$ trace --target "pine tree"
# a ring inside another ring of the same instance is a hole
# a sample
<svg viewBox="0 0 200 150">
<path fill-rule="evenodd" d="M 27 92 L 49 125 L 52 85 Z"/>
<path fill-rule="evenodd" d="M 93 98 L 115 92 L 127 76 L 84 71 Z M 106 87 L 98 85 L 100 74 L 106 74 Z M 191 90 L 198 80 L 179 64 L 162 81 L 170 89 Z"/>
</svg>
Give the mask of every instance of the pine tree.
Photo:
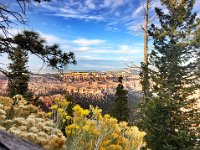
<svg viewBox="0 0 200 150">
<path fill-rule="evenodd" d="M 192 60 L 197 54 L 200 45 L 196 43 L 195 38 L 192 38 L 196 30 L 198 29 L 199 21 L 196 17 L 196 13 L 192 13 L 192 9 L 195 2 L 194 0 L 180 0 L 176 1 L 172 0 L 161 0 L 161 3 L 167 7 L 168 13 L 164 13 L 161 9 L 155 8 L 161 27 L 156 27 L 153 23 L 150 29 L 149 34 L 153 39 L 154 50 L 151 53 L 149 62 L 154 71 L 149 72 L 152 86 L 151 92 L 141 106 L 142 119 L 140 123 L 141 127 L 147 134 L 146 139 L 148 148 L 155 150 L 188 150 L 195 149 L 197 142 L 197 137 L 195 127 L 198 123 L 199 119 L 195 118 L 197 116 L 197 111 L 195 108 L 196 99 L 191 98 L 195 91 L 196 78 L 195 73 L 197 66 Z"/>
<path fill-rule="evenodd" d="M 196 63 L 197 67 L 196 71 L 198 80 L 199 82 L 199 86 L 200 84 L 200 49 L 197 53 L 197 58 Z M 194 37 L 195 41 L 194 45 L 196 42 L 196 46 L 198 49 L 200 42 L 200 27 L 195 33 Z"/>
<path fill-rule="evenodd" d="M 139 75 L 140 75 L 140 83 L 142 86 L 142 95 L 143 93 L 142 101 L 144 102 L 148 101 L 148 99 L 150 95 L 150 90 L 149 92 L 150 88 L 150 84 L 149 79 L 150 81 L 149 73 L 150 71 L 148 61 L 147 64 L 143 63 L 141 63 L 141 71 Z"/>
<path fill-rule="evenodd" d="M 130 114 L 128 106 L 128 96 L 127 98 L 128 91 L 124 89 L 122 82 L 123 78 L 121 77 L 119 77 L 119 83 L 116 89 L 115 97 L 116 97 L 112 105 L 111 110 L 111 116 L 112 116 L 118 119 L 118 121 L 128 121 L 129 117 L 129 112 Z"/>
<path fill-rule="evenodd" d="M 9 65 L 8 70 L 2 70 L 0 67 L 0 72 L 1 72 L 7 76 L 9 81 L 8 88 L 8 92 L 11 97 L 17 94 L 21 94 L 22 95 L 29 100 L 36 101 L 33 103 L 37 103 L 37 98 L 34 99 L 34 94 L 28 90 L 29 73 L 27 65 L 28 61 L 28 54 L 32 54 L 38 56 L 43 62 L 52 67 L 52 69 L 55 69 L 61 72 L 65 69 L 66 69 L 68 64 L 76 64 L 75 58 L 73 53 L 71 52 L 67 53 L 62 51 L 59 47 L 59 46 L 55 44 L 50 46 L 48 46 L 45 40 L 41 38 L 39 34 L 35 32 L 29 31 L 24 31 L 21 33 L 19 33 L 12 38 L 8 39 L 12 42 L 12 47 L 8 47 L 9 51 L 8 55 L 11 62 Z"/>
<path fill-rule="evenodd" d="M 28 59 L 28 55 L 26 51 L 24 51 L 18 47 L 13 49 L 13 53 L 10 53 L 9 58 L 11 61 L 11 63 L 9 63 L 9 67 L 8 80 L 9 81 L 8 86 L 9 96 L 13 97 L 14 95 L 19 94 L 24 96 L 27 94 L 28 90 L 29 72 L 27 68 Z"/>
</svg>

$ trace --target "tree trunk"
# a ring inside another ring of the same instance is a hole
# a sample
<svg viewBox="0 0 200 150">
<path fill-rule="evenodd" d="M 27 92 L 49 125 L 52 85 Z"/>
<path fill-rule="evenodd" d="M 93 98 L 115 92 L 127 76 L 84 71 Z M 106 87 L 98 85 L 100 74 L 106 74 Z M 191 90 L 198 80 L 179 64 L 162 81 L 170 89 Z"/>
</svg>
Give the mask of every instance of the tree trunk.
<svg viewBox="0 0 200 150">
<path fill-rule="evenodd" d="M 145 13 L 145 18 L 144 33 L 144 64 L 147 64 L 148 62 L 148 31 L 149 17 L 149 2 L 150 4 L 149 0 L 146 0 Z"/>
</svg>

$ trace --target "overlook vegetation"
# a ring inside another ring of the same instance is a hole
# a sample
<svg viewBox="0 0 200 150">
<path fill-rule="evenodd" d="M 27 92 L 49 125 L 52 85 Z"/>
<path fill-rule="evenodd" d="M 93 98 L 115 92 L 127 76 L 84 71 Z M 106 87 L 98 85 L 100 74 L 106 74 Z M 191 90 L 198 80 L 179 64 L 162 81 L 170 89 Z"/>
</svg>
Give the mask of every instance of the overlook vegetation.
<svg viewBox="0 0 200 150">
<path fill-rule="evenodd" d="M 102 110 L 96 107 L 91 106 L 89 110 L 81 108 L 79 105 L 75 105 L 72 109 L 72 114 L 70 115 L 67 111 L 71 103 L 65 99 L 60 99 L 56 98 L 54 101 L 54 105 L 51 106 L 51 112 L 47 113 L 42 112 L 36 107 L 31 104 L 27 104 L 27 102 L 21 95 L 17 95 L 12 99 L 5 97 L 0 97 L 0 119 L 2 120 L 0 123 L 0 128 L 20 137 L 27 140 L 44 147 L 46 149 L 65 149 L 69 150 L 102 149 L 100 150 L 108 149 L 113 150 L 118 149 L 131 150 L 137 150 L 146 145 L 143 139 L 145 132 L 141 132 L 137 127 L 133 126 L 128 126 L 126 122 L 119 122 L 114 118 L 107 114 L 103 115 L 101 113 Z"/>
<path fill-rule="evenodd" d="M 192 96 L 197 90 L 199 83 L 198 84 L 199 77 L 197 73 L 197 67 L 199 64 L 198 60 L 192 61 L 191 58 L 195 55 L 197 59 L 200 50 L 200 46 L 197 33 L 200 31 L 199 29 L 200 20 L 196 16 L 198 14 L 191 12 L 195 1 L 191 0 L 177 2 L 167 1 L 162 0 L 162 4 L 166 6 L 168 10 L 168 13 L 164 13 L 161 9 L 157 8 L 155 9 L 160 23 L 160 27 L 152 24 L 149 30 L 149 36 L 152 37 L 154 48 L 151 53 L 149 59 L 149 64 L 144 67 L 144 71 L 149 70 L 147 78 L 151 84 L 143 82 L 144 88 L 147 92 L 144 93 L 144 99 L 141 108 L 142 117 L 141 120 L 141 126 L 147 133 L 146 140 L 151 149 L 195 149 L 198 147 L 197 142 L 197 128 L 199 128 L 199 109 L 194 105 L 197 105 L 197 99 Z M 148 69 L 148 65 L 155 69 Z"/>
<path fill-rule="evenodd" d="M 200 98 L 199 90 L 200 84 L 200 20 L 197 14 L 192 10 L 196 0 L 160 0 L 161 5 L 167 9 L 155 8 L 157 18 L 157 22 L 153 22 L 149 27 L 148 16 L 148 8 L 150 1 L 146 0 L 146 5 L 145 42 L 145 55 L 144 61 L 141 65 L 141 73 L 140 73 L 143 96 L 137 112 L 138 117 L 134 120 L 130 122 L 130 111 L 128 107 L 127 96 L 127 92 L 124 88 L 122 80 L 123 78 L 119 76 L 119 83 L 116 89 L 116 93 L 109 114 L 102 114 L 102 109 L 91 105 L 89 109 L 84 109 L 79 105 L 75 104 L 69 99 L 63 99 L 55 98 L 49 108 L 49 112 L 43 112 L 40 108 L 40 104 L 34 101 L 38 100 L 35 94 L 29 92 L 28 85 L 30 72 L 27 65 L 30 53 L 38 57 L 47 65 L 61 72 L 70 64 L 76 64 L 74 53 L 70 52 L 66 53 L 56 44 L 50 45 L 41 37 L 39 33 L 32 31 L 24 31 L 10 37 L 7 29 L 14 23 L 8 16 L 12 16 L 20 23 L 24 23 L 23 17 L 25 13 L 26 4 L 30 4 L 32 1 L 27 0 L 17 1 L 22 10 L 22 14 L 8 10 L 4 3 L 0 4 L 1 19 L 0 28 L 4 34 L 0 35 L 0 53 L 7 54 L 11 61 L 7 69 L 0 68 L 0 72 L 8 77 L 8 83 L 9 97 L 0 97 L 0 130 L 4 130 L 21 138 L 27 140 L 44 148 L 49 150 L 54 149 L 77 150 L 137 150 L 141 149 L 164 150 L 198 150 L 200 146 L 199 142 L 200 136 L 199 131 L 200 111 L 197 103 Z M 153 43 L 153 49 L 147 54 L 149 38 Z M 43 2 L 39 0 L 34 0 L 33 2 Z M 44 0 L 50 3 L 52 1 Z M 193 96 L 197 93 L 197 97 Z"/>
</svg>

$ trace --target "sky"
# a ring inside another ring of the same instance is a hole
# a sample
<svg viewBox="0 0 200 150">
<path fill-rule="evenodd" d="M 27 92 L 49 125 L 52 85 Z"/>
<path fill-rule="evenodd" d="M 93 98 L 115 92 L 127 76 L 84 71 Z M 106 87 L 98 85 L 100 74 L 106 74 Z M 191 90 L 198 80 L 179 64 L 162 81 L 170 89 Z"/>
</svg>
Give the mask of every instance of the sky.
<svg viewBox="0 0 200 150">
<path fill-rule="evenodd" d="M 62 50 L 66 52 L 74 52 L 77 63 L 77 65 L 69 65 L 67 70 L 88 70 L 105 71 L 122 70 L 132 63 L 139 64 L 143 59 L 143 35 L 141 27 L 144 23 L 143 15 L 144 11 L 143 5 L 145 1 L 141 0 L 51 0 L 51 2 L 45 2 L 38 4 L 33 4 L 26 9 L 26 17 L 27 21 L 26 25 L 19 24 L 13 25 L 13 28 L 9 30 L 14 34 L 22 31 L 23 30 L 31 30 L 39 32 L 44 39 L 50 44 L 59 44 Z M 39 71 L 42 66 L 42 61 L 37 58 L 36 56 L 30 55 L 29 68 L 34 72 Z M 0 2 L 6 3 L 9 8 L 15 10 L 20 11 L 18 5 L 15 0 L 0 0 Z M 162 7 L 159 2 L 159 0 L 153 0 L 151 10 L 152 15 L 155 7 Z M 4 62 L 4 65 L 9 62 L 6 55 L 0 58 L 0 63 Z M 197 1 L 194 9 L 198 11 L 200 4 L 200 0 Z M 44 67 L 42 71 L 52 71 L 48 68 Z"/>
</svg>

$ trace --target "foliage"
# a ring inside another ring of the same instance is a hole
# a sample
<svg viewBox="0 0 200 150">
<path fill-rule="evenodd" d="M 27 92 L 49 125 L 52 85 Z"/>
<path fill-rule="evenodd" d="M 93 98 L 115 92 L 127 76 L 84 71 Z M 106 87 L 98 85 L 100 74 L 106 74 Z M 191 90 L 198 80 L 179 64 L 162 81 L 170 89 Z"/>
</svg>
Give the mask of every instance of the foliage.
<svg viewBox="0 0 200 150">
<path fill-rule="evenodd" d="M 70 103 L 65 99 L 55 99 L 55 105 L 51 106 L 52 112 L 49 112 L 50 118 L 54 120 L 55 123 L 59 128 L 64 125 L 65 130 L 67 138 L 67 145 L 66 150 L 83 150 L 85 149 L 90 150 L 94 149 L 105 150 L 137 150 L 144 146 L 145 144 L 143 140 L 145 133 L 139 131 L 137 127 L 133 126 L 128 126 L 126 122 L 122 122 L 118 123 L 117 119 L 114 118 L 107 114 L 103 115 L 101 114 L 102 110 L 97 107 L 90 106 L 90 109 L 84 109 L 77 105 L 73 106 L 72 111 L 73 111 L 72 116 L 68 114 L 65 110 L 66 110 Z"/>
<path fill-rule="evenodd" d="M 62 51 L 57 44 L 51 45 L 49 46 L 44 39 L 42 39 L 39 33 L 31 31 L 23 31 L 23 32 L 18 34 L 13 38 L 12 42 L 17 45 L 23 50 L 37 56 L 51 67 L 53 68 L 61 71 L 66 68 L 68 64 L 75 64 L 76 62 L 74 56 L 75 55 L 71 52 L 67 53 Z M 12 49 L 9 50 L 12 52 Z"/>
<path fill-rule="evenodd" d="M 55 149 L 62 148 L 62 147 L 64 144 L 66 139 L 63 135 L 61 131 L 58 129 L 56 129 L 54 124 L 51 120 L 40 118 L 33 114 L 30 114 L 26 119 L 24 118 L 16 118 L 13 120 L 13 124 L 11 128 L 7 131 L 22 138 L 33 142 L 34 143 L 42 146 L 46 149 Z"/>
<path fill-rule="evenodd" d="M 39 112 L 38 108 L 30 104 L 19 95 L 17 95 L 12 99 L 4 97 L 0 97 L 0 128 L 29 141 L 42 146 L 46 149 L 55 149 L 78 150 L 90 149 L 111 150 L 137 150 L 144 146 L 145 144 L 143 140 L 145 133 L 138 130 L 138 128 L 134 126 L 128 126 L 126 122 L 122 122 L 118 123 L 117 119 L 113 118 L 109 114 L 103 115 L 101 114 L 102 110 L 96 107 L 90 106 L 90 109 L 84 109 L 77 105 L 73 106 L 71 115 L 67 112 L 70 106 L 70 102 L 65 99 L 61 99 L 55 98 L 54 103 L 51 107 L 52 112 L 47 113 Z M 66 139 L 63 135 L 60 129 L 64 128 Z M 12 110 L 12 116 L 9 115 Z"/>
<path fill-rule="evenodd" d="M 97 106 L 102 109 L 102 112 L 103 114 L 110 113 L 110 108 L 114 100 L 114 98 L 113 94 L 110 94 L 108 93 L 102 97 L 101 98 L 96 95 L 87 95 L 76 92 L 66 92 L 66 99 L 71 102 L 75 104 L 77 104 L 81 106 L 81 107 L 85 109 L 89 109 L 90 107 L 90 105 Z"/>
<path fill-rule="evenodd" d="M 154 69 L 149 72 L 150 79 L 152 87 L 150 89 L 149 93 L 141 105 L 141 111 L 142 118 L 140 126 L 147 134 L 146 139 L 148 147 L 155 150 L 177 150 L 182 149 L 187 150 L 192 149 L 196 149 L 197 139 L 197 127 L 199 120 L 196 106 L 196 99 L 192 97 L 196 89 L 195 81 L 197 77 L 195 71 L 197 68 L 197 63 L 191 59 L 193 58 L 197 58 L 197 54 L 200 46 L 197 38 L 191 38 L 195 35 L 199 25 L 199 21 L 196 17 L 196 13 L 192 13 L 192 9 L 195 2 L 194 0 L 171 1 L 161 0 L 162 5 L 167 7 L 168 12 L 164 13 L 160 8 L 156 8 L 156 13 L 158 17 L 161 27 L 156 27 L 153 23 L 150 29 L 149 34 L 153 39 L 154 50 L 152 51 L 150 56 L 149 65 Z"/>
<path fill-rule="evenodd" d="M 71 118 L 71 116 L 70 116 L 72 112 L 71 111 L 71 103 L 65 99 L 63 99 L 55 98 L 54 101 L 54 105 L 51 106 L 51 110 L 53 111 L 48 113 L 48 114 L 52 120 L 53 120 L 56 125 L 56 127 L 62 130 L 64 130 L 64 128 L 66 124 L 70 124 L 69 119 L 65 119 L 67 118 Z"/>
<path fill-rule="evenodd" d="M 128 91 L 124 89 L 122 82 L 123 77 L 119 77 L 119 83 L 116 89 L 116 95 L 115 93 L 116 98 L 113 103 L 111 107 L 111 116 L 112 116 L 118 119 L 118 121 L 128 121 L 129 117 L 130 109 L 129 111 L 128 104 L 128 96 L 127 98 Z"/>
<path fill-rule="evenodd" d="M 24 98 L 32 103 L 37 106 L 39 105 L 39 97 L 35 96 L 35 94 L 28 89 L 28 82 L 30 78 L 30 73 L 28 70 L 28 65 L 27 67 L 28 59 L 28 52 L 23 50 L 19 47 L 13 47 L 13 49 L 12 53 L 10 53 L 8 57 L 11 61 L 11 62 L 8 67 L 9 71 L 7 72 L 8 82 L 8 94 L 11 98 L 12 97 L 18 94 L 22 95 Z"/>
<path fill-rule="evenodd" d="M 26 118 L 27 117 L 32 113 L 36 113 L 40 110 L 38 108 L 30 104 L 28 104 L 26 100 L 20 95 L 17 95 L 13 97 L 13 99 L 10 98 L 0 97 L 0 102 L 3 108 L 3 109 L 6 113 L 6 119 L 11 119 L 15 118 L 20 117 Z"/>
<path fill-rule="evenodd" d="M 11 61 L 11 63 L 9 63 L 9 76 L 8 74 L 9 80 L 8 86 L 9 96 L 11 96 L 12 97 L 18 94 L 23 95 L 23 96 L 27 93 L 28 89 L 29 73 L 28 69 L 27 68 L 28 59 L 28 55 L 26 51 L 22 51 L 19 47 L 13 49 L 13 53 L 10 53 L 9 58 Z"/>
<path fill-rule="evenodd" d="M 0 97 L 0 129 L 3 129 L 13 134 L 26 140 L 28 140 L 34 143 L 44 147 L 46 149 L 57 149 L 62 148 L 64 144 L 66 139 L 60 130 L 56 128 L 55 124 L 50 120 L 48 119 L 47 114 L 43 113 L 44 112 L 39 112 L 39 109 L 31 104 L 27 104 L 27 102 L 22 96 L 18 95 L 16 95 L 13 99 L 2 97 Z"/>
<path fill-rule="evenodd" d="M 29 72 L 27 68 L 28 56 L 29 53 L 33 54 L 37 56 L 45 63 L 49 66 L 53 67 L 52 68 L 62 72 L 65 68 L 66 69 L 68 64 L 76 64 L 75 58 L 73 53 L 71 52 L 67 53 L 62 51 L 57 44 L 49 46 L 44 39 L 42 39 L 38 33 L 30 31 L 24 31 L 21 33 L 19 33 L 12 38 L 10 38 L 8 42 L 9 43 L 14 45 L 11 47 L 4 47 L 5 49 L 4 53 L 8 53 L 9 58 L 12 62 L 9 65 L 9 69 L 11 69 L 7 71 L 0 68 L 0 71 L 8 77 L 9 83 L 9 93 L 11 97 L 17 94 L 20 94 L 24 96 L 28 94 L 28 88 Z M 4 39 L 7 41 L 9 39 Z"/>
<path fill-rule="evenodd" d="M 149 78 L 150 78 L 149 75 L 150 69 L 147 67 L 149 67 L 147 62 L 147 64 L 141 63 L 142 72 L 141 70 L 140 75 L 140 80 L 141 78 L 140 82 L 142 86 L 143 97 L 143 101 L 147 101 L 149 96 L 150 96 L 150 90 L 149 92 L 150 88 L 150 84 L 149 81 L 150 83 Z"/>
<path fill-rule="evenodd" d="M 198 51 L 196 56 L 197 56 L 196 62 L 197 68 L 196 66 L 196 71 L 197 79 L 196 77 L 197 83 L 197 88 L 200 89 L 200 50 Z M 194 35 L 194 38 L 196 42 L 194 43 L 195 47 L 198 48 L 199 47 L 200 39 L 200 28 L 197 30 L 196 31 Z M 195 44 L 196 43 L 196 46 Z"/>
</svg>

